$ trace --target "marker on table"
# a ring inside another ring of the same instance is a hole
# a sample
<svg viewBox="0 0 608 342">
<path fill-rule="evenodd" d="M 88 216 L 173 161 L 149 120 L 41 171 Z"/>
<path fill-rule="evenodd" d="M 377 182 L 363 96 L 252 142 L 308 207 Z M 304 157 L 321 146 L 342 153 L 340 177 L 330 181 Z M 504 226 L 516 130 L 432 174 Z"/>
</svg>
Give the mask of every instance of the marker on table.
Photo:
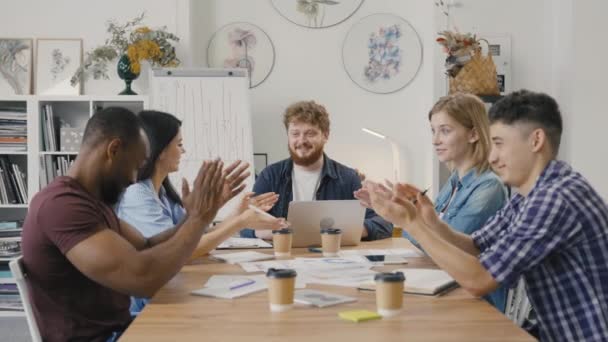
<svg viewBox="0 0 608 342">
<path fill-rule="evenodd" d="M 229 287 L 229 290 L 234 290 L 250 285 L 254 284 L 256 282 L 253 280 L 248 280 L 244 282 L 233 286 Z"/>
</svg>

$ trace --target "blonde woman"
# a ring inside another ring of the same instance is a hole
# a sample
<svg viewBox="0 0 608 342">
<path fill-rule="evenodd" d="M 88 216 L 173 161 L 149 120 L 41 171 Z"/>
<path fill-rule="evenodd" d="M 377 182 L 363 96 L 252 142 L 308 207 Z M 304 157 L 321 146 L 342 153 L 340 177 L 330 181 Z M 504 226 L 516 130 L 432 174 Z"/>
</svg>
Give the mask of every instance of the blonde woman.
<svg viewBox="0 0 608 342">
<path fill-rule="evenodd" d="M 441 188 L 435 201 L 435 209 L 441 219 L 455 229 L 466 234 L 470 234 L 477 230 L 506 203 L 507 197 L 506 189 L 500 180 L 491 170 L 488 159 L 490 151 L 489 122 L 485 105 L 479 98 L 473 95 L 459 93 L 443 97 L 433 106 L 428 115 L 432 133 L 432 143 L 438 159 L 447 166 L 452 172 L 446 184 Z M 489 296 L 489 300 L 500 310 L 504 312 L 506 297 L 506 290 L 501 288 Z M 357 193 L 357 197 L 367 205 L 369 204 L 369 195 L 364 190 Z M 417 245 L 416 241 L 405 231 L 402 235 Z"/>
</svg>

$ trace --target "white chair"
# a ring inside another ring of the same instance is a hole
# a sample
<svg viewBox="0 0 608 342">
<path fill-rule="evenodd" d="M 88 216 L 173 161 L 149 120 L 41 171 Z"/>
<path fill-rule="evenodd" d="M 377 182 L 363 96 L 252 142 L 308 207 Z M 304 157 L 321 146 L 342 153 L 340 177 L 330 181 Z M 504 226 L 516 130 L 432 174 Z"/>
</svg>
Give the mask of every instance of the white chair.
<svg viewBox="0 0 608 342">
<path fill-rule="evenodd" d="M 522 326 L 524 322 L 529 315 L 531 310 L 531 305 L 529 300 L 526 294 L 525 285 L 525 281 L 523 277 L 520 277 L 516 287 L 509 290 L 506 306 L 506 312 L 507 317 L 517 324 L 518 326 Z"/>
<path fill-rule="evenodd" d="M 33 309 L 31 303 L 29 293 L 26 282 L 26 275 L 23 269 L 22 261 L 22 257 L 10 261 L 9 266 L 13 276 L 15 279 L 23 305 L 25 312 L 29 329 L 30 334 L 33 342 L 40 342 L 42 341 L 38 327 L 33 313 Z"/>
</svg>

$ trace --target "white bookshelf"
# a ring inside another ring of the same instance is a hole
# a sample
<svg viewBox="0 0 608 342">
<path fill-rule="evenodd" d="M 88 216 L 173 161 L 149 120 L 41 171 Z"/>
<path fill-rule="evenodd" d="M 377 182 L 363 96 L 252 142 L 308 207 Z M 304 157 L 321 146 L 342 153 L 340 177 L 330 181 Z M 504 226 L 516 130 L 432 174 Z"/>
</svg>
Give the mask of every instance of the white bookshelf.
<svg viewBox="0 0 608 342">
<path fill-rule="evenodd" d="M 123 106 L 135 112 L 148 108 L 148 96 L 120 96 L 116 95 L 100 96 L 85 95 L 81 96 L 60 96 L 17 95 L 13 96 L 0 96 L 0 106 L 6 103 L 20 103 L 26 107 L 27 127 L 27 150 L 23 152 L 4 152 L 0 151 L 0 155 L 4 155 L 18 163 L 25 170 L 27 187 L 27 199 L 31 199 L 40 188 L 41 157 L 54 158 L 65 156 L 71 160 L 77 157 L 78 152 L 56 151 L 47 150 L 43 144 L 42 127 L 42 107 L 48 104 L 53 107 L 53 116 L 64 122 L 69 123 L 72 127 L 83 128 L 87 121 L 98 109 L 113 106 Z M 27 210 L 27 203 L 23 204 L 0 204 L 0 221 L 24 218 Z"/>
</svg>

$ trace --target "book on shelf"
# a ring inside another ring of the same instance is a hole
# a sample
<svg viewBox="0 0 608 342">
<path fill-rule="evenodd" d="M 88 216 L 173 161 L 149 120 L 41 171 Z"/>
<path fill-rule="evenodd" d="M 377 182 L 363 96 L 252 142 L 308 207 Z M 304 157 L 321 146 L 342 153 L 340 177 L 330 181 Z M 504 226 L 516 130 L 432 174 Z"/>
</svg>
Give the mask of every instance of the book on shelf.
<svg viewBox="0 0 608 342">
<path fill-rule="evenodd" d="M 7 261 L 13 258 L 18 258 L 21 254 L 21 237 L 14 237 L 12 238 L 0 238 L 0 258 L 4 259 Z"/>
<path fill-rule="evenodd" d="M 12 274 L 9 269 L 8 263 L 0 264 L 0 312 L 13 311 L 22 311 L 24 310 L 23 306 L 14 277 L 12 277 Z"/>
<path fill-rule="evenodd" d="M 0 223 L 0 261 L 8 261 L 21 255 L 21 247 L 22 221 L 5 221 Z"/>
<path fill-rule="evenodd" d="M 0 152 L 25 152 L 27 149 L 27 115 L 24 108 L 15 108 L 7 107 L 1 104 L 0 105 Z"/>
<path fill-rule="evenodd" d="M 0 155 L 0 204 L 25 204 L 28 200 L 25 174 L 21 170 L 18 164 L 12 163 L 6 155 Z"/>
<path fill-rule="evenodd" d="M 41 124 L 43 143 L 43 150 L 48 151 L 58 151 L 57 140 L 57 123 L 54 116 L 53 111 L 53 106 L 50 104 L 45 104 L 41 109 Z"/>
<path fill-rule="evenodd" d="M 67 175 L 69 167 L 73 164 L 75 160 L 75 156 L 63 156 L 45 155 L 41 155 L 40 158 L 41 169 L 40 170 L 40 182 L 41 188 L 47 185 L 52 182 L 55 177 Z"/>
<path fill-rule="evenodd" d="M 0 231 L 4 230 L 21 229 L 23 222 L 22 220 L 7 220 L 5 221 L 0 221 Z"/>
</svg>

